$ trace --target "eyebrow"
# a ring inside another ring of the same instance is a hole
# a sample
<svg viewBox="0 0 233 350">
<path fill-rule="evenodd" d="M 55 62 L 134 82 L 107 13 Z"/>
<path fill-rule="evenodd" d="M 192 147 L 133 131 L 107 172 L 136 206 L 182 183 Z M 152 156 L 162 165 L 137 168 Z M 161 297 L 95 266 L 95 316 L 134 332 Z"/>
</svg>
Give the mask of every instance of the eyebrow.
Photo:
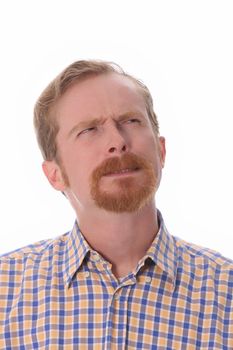
<svg viewBox="0 0 233 350">
<path fill-rule="evenodd" d="M 77 124 L 70 130 L 68 134 L 68 138 L 73 135 L 73 134 L 79 130 L 82 130 L 90 127 L 94 127 L 103 124 L 106 120 L 108 118 L 101 117 L 99 118 L 95 118 L 83 121 L 82 121 Z M 119 122 L 126 120 L 131 117 L 138 117 L 142 115 L 142 113 L 134 111 L 134 112 L 131 111 L 129 112 L 124 113 L 116 118 L 112 118 L 116 121 Z"/>
</svg>

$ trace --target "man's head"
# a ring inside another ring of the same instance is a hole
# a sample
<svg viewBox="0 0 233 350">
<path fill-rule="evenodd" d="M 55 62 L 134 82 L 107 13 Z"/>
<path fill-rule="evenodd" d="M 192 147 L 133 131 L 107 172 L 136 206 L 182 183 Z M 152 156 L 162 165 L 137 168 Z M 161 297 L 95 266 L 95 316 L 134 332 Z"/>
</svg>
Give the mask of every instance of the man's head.
<svg viewBox="0 0 233 350">
<path fill-rule="evenodd" d="M 148 89 L 139 81 L 123 72 L 120 67 L 106 62 L 92 61 L 80 61 L 73 64 L 63 71 L 43 92 L 36 104 L 34 120 L 39 143 L 44 159 L 43 168 L 46 175 L 53 187 L 66 193 L 68 199 L 76 198 L 75 206 L 81 208 L 89 208 L 95 206 L 115 212 L 134 211 L 142 207 L 151 200 L 159 184 L 165 156 L 165 146 L 164 139 L 158 136 L 158 122 L 154 112 L 152 99 Z"/>
<path fill-rule="evenodd" d="M 56 104 L 61 97 L 71 86 L 91 77 L 112 73 L 115 73 L 132 80 L 138 87 L 144 99 L 148 115 L 155 133 L 159 133 L 159 126 L 156 114 L 153 109 L 153 99 L 147 87 L 142 82 L 131 75 L 125 73 L 121 67 L 115 63 L 103 61 L 91 60 L 81 60 L 73 63 L 61 72 L 47 87 L 40 96 L 35 105 L 34 112 L 34 122 L 38 143 L 44 160 L 59 160 L 56 138 L 59 128 L 54 110 Z"/>
</svg>

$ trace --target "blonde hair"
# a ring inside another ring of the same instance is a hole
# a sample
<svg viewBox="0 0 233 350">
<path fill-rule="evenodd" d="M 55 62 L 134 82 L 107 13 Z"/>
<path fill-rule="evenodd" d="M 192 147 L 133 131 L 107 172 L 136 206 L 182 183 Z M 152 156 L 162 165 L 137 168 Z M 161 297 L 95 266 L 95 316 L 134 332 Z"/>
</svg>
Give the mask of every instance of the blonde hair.
<svg viewBox="0 0 233 350">
<path fill-rule="evenodd" d="M 59 130 L 58 122 L 52 112 L 58 100 L 67 90 L 70 87 L 74 84 L 82 81 L 91 76 L 95 76 L 103 74 L 116 73 L 129 78 L 136 83 L 136 84 L 140 89 L 144 97 L 147 111 L 149 117 L 153 128 L 156 134 L 159 132 L 159 127 L 157 117 L 153 109 L 153 100 L 148 88 L 139 80 L 132 76 L 124 72 L 120 66 L 112 62 L 101 61 L 97 60 L 81 60 L 73 63 L 66 68 L 47 86 L 38 99 L 34 108 L 34 125 L 39 146 L 45 160 L 58 160 L 58 152 L 56 142 L 56 137 Z"/>
</svg>

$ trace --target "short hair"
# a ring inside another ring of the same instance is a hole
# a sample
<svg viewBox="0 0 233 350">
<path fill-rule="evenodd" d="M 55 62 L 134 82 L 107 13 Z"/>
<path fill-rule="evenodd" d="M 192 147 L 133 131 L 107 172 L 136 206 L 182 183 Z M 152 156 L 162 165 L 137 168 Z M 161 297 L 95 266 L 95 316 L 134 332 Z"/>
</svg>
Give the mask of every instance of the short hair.
<svg viewBox="0 0 233 350">
<path fill-rule="evenodd" d="M 53 80 L 50 83 L 40 95 L 34 107 L 34 125 L 38 142 L 42 155 L 45 160 L 59 160 L 56 141 L 56 137 L 59 130 L 59 125 L 53 113 L 54 108 L 59 99 L 71 86 L 88 78 L 94 76 L 111 73 L 116 73 L 132 80 L 140 89 L 143 95 L 145 101 L 146 109 L 154 131 L 157 135 L 159 132 L 159 126 L 157 118 L 153 108 L 153 100 L 149 90 L 143 82 L 128 74 L 118 65 L 116 63 L 97 60 L 80 60 L 73 63 L 66 68 Z"/>
</svg>

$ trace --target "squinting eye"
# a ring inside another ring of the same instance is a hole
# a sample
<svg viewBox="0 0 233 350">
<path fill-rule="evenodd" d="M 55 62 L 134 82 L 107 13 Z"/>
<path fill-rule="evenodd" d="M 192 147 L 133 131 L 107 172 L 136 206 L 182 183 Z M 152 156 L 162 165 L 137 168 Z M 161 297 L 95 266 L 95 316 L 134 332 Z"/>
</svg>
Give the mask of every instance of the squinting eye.
<svg viewBox="0 0 233 350">
<path fill-rule="evenodd" d="M 85 129 L 80 132 L 79 132 L 77 136 L 81 136 L 80 135 L 88 133 L 97 129 L 95 127 L 91 127 L 86 129 Z"/>
<path fill-rule="evenodd" d="M 126 120 L 126 123 L 140 123 L 140 120 L 135 118 L 130 119 Z"/>
</svg>

